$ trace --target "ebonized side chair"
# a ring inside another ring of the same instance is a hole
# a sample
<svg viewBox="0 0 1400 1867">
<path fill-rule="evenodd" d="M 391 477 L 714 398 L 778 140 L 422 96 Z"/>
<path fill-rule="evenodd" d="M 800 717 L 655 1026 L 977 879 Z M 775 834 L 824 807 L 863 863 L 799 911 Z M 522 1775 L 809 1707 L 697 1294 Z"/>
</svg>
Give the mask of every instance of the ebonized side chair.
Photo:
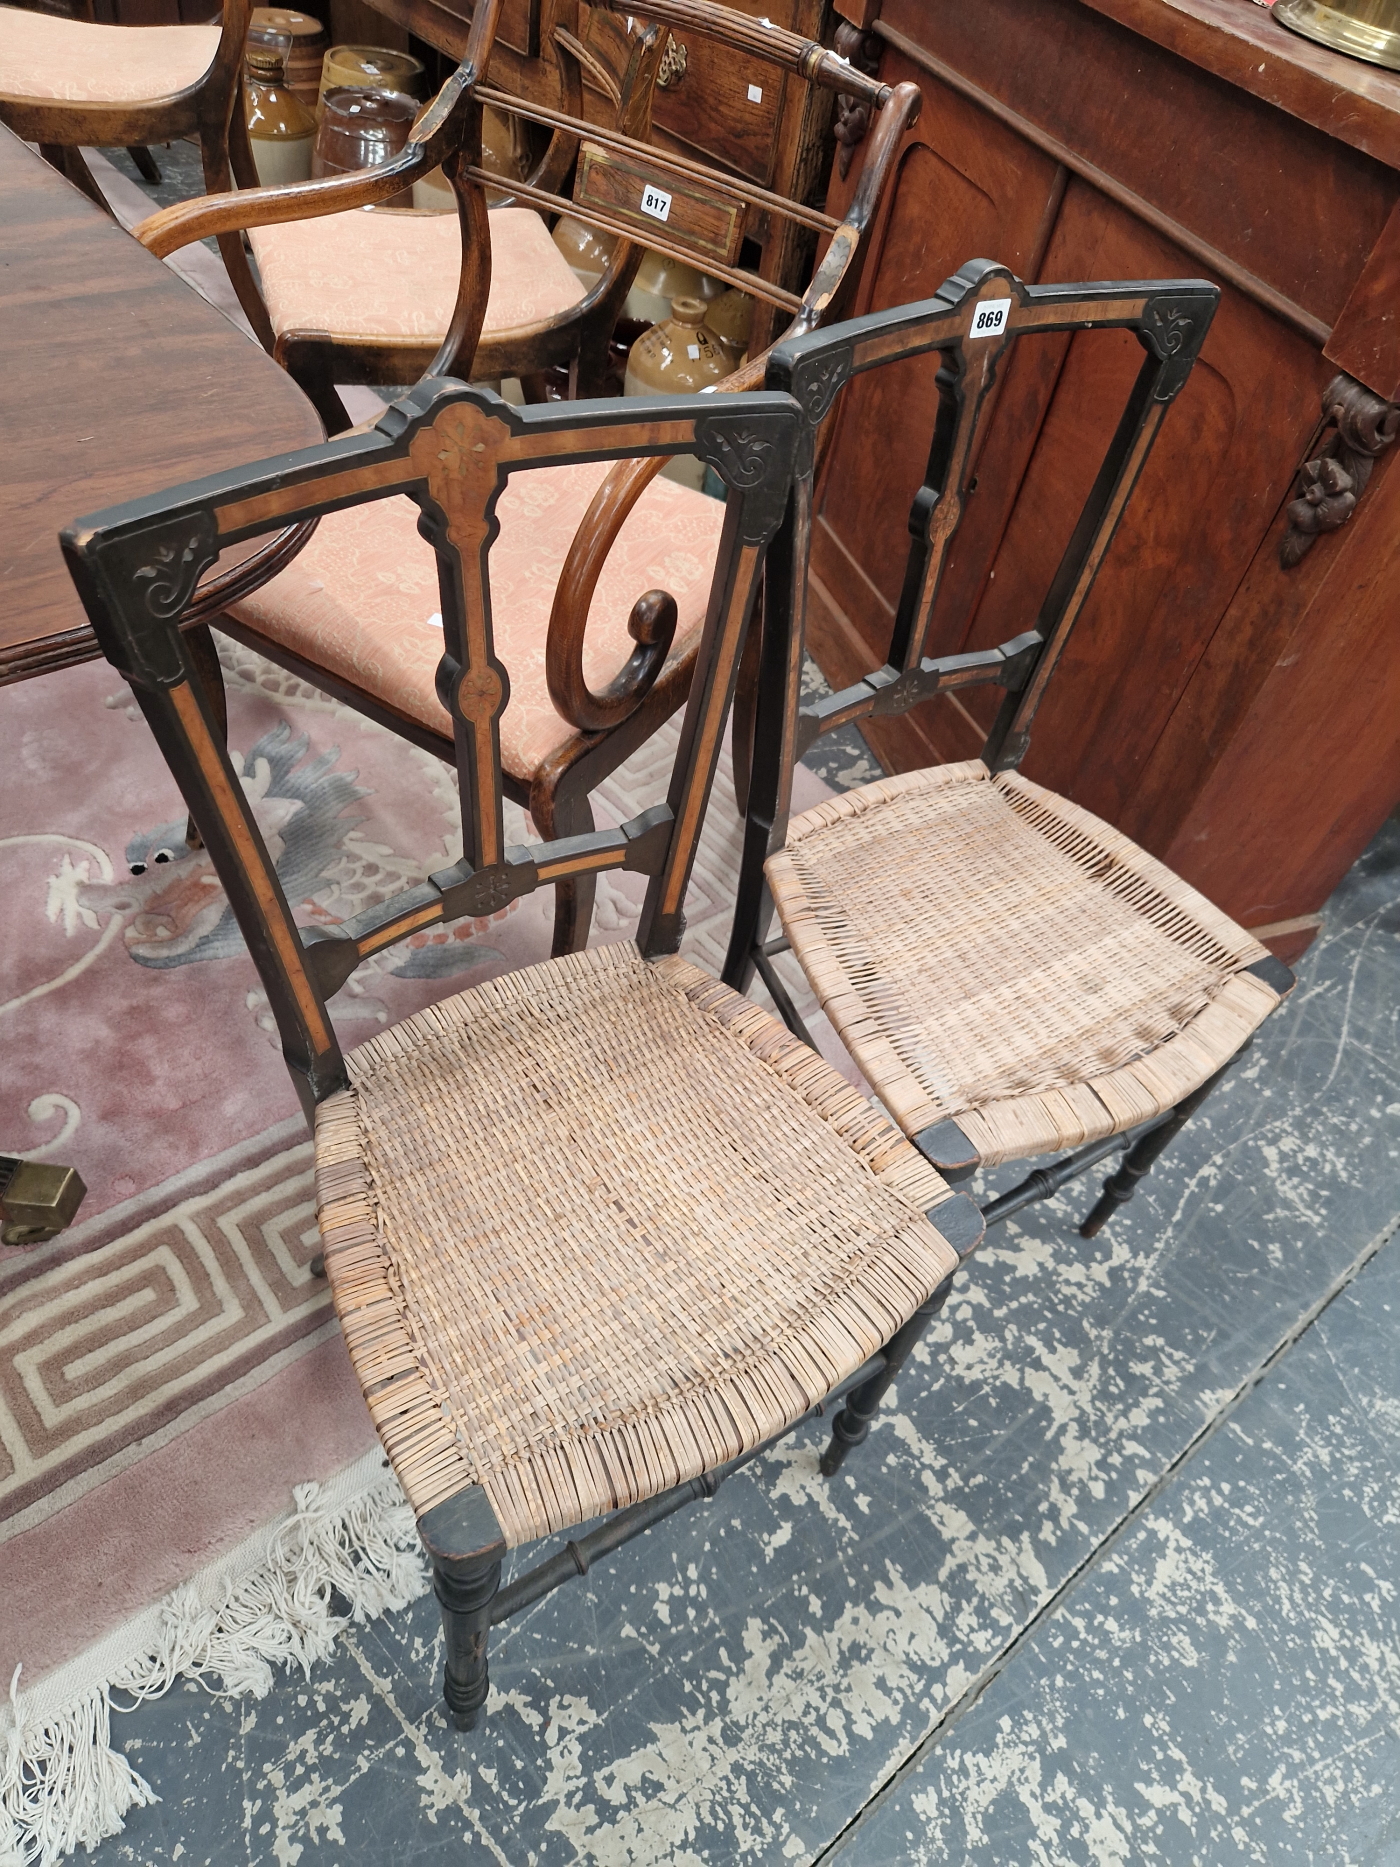
<svg viewBox="0 0 1400 1867">
<path fill-rule="evenodd" d="M 945 1298 L 952 1272 L 982 1237 L 981 1217 L 862 1096 L 763 1010 L 678 957 L 685 893 L 765 552 L 785 509 L 802 421 L 786 395 L 507 406 L 486 389 L 422 384 L 368 430 L 77 522 L 62 538 L 70 569 L 106 656 L 129 682 L 195 817 L 260 972 L 314 1137 L 326 1275 L 370 1412 L 417 1517 L 445 1624 L 447 1709 L 467 1729 L 486 1702 L 488 1629 L 695 1497 L 835 1394 L 887 1384 Z M 224 545 L 359 503 L 410 498 L 436 557 L 445 642 L 437 683 L 453 723 L 465 853 L 461 862 L 335 929 L 298 927 L 178 625 L 191 590 Z M 728 489 L 702 640 L 668 795 L 618 830 L 505 847 L 498 728 L 510 683 L 492 632 L 491 556 L 502 489 L 565 461 L 694 453 L 713 465 Z M 549 960 L 438 1003 L 345 1054 L 326 1004 L 363 958 L 423 927 L 488 911 L 563 877 L 624 868 L 650 877 L 638 939 Z M 603 1526 L 501 1589 L 506 1550 L 606 1513 Z"/>
<path fill-rule="evenodd" d="M 398 351 L 395 367 L 485 377 L 544 367 L 560 359 L 552 349 L 512 350 L 517 334 L 483 329 L 493 236 L 502 212 L 484 204 L 502 182 L 479 166 L 479 112 L 484 103 L 547 127 L 560 146 L 583 150 L 573 197 L 555 196 L 536 179 L 515 189 L 513 199 L 546 211 L 566 211 L 616 237 L 609 291 L 625 291 L 640 254 L 637 239 L 743 284 L 789 320 L 789 334 L 823 327 L 842 315 L 859 280 L 867 237 L 921 98 L 916 85 L 881 86 L 821 45 L 703 0 L 655 0 L 647 20 L 735 46 L 817 87 L 857 92 L 873 112 L 860 183 L 843 220 L 563 113 L 527 105 L 481 83 L 498 0 L 482 0 L 466 58 L 395 162 L 357 176 L 174 207 L 144 222 L 137 234 L 160 256 L 217 228 L 277 220 L 382 200 L 412 177 L 443 161 L 458 194 L 462 264 L 456 311 L 440 350 Z M 505 786 L 546 838 L 588 833 L 593 827 L 590 793 L 685 704 L 721 525 L 714 501 L 658 475 L 661 458 L 589 468 L 578 465 L 540 486 L 528 515 L 503 505 L 501 551 L 517 568 L 497 615 L 513 644 L 514 691 L 500 731 Z M 218 628 L 440 757 L 453 757 L 452 723 L 435 688 L 436 656 L 423 631 L 431 563 L 402 501 L 328 516 L 289 570 L 219 617 Z M 802 298 L 730 268 L 749 215 L 783 216 L 830 241 Z M 585 871 L 555 883 L 555 954 L 587 945 L 597 880 Z M 724 394 L 762 385 L 765 361 L 760 356 L 719 386 Z M 218 657 L 205 631 L 196 648 L 210 687 L 219 683 Z M 664 224 L 641 210 L 647 189 L 662 189 L 672 201 Z M 612 14 L 627 14 L 625 0 L 593 5 L 591 46 Z M 314 388 L 318 369 L 343 370 L 346 356 L 335 345 L 303 380 Z"/>
<path fill-rule="evenodd" d="M 1092 1237 L 1136 1185 L 1294 983 L 1291 971 L 1176 875 L 1105 822 L 1020 775 L 1034 717 L 1171 403 L 1187 380 L 1219 299 L 1214 285 L 1188 280 L 1025 286 L 1002 266 L 974 260 L 929 299 L 779 345 L 768 362 L 768 385 L 790 391 L 808 416 L 808 440 L 784 528 L 770 555 L 753 771 L 736 914 L 724 979 L 744 991 L 758 970 L 792 1031 L 806 1035 L 771 959 L 789 947 L 843 1041 L 901 1128 L 928 1161 L 956 1183 L 985 1165 L 1070 1149 L 982 1210 L 992 1225 L 1125 1147 L 1127 1156 L 1080 1229 Z M 978 652 L 926 659 L 925 637 L 976 464 L 977 427 L 1012 344 L 1038 333 L 1131 330 L 1145 352 L 1121 418 L 1038 615 L 1014 639 Z M 815 432 L 852 375 L 937 351 L 939 403 L 924 482 L 913 494 L 906 573 L 887 664 L 836 695 L 803 706 L 800 693 Z M 788 821 L 792 765 L 823 732 L 982 683 L 1005 691 L 980 759 L 879 780 Z M 840 1415 L 828 1460 L 832 1467 L 865 1430 L 858 1401 Z M 775 905 L 783 932 L 766 939 Z"/>
</svg>

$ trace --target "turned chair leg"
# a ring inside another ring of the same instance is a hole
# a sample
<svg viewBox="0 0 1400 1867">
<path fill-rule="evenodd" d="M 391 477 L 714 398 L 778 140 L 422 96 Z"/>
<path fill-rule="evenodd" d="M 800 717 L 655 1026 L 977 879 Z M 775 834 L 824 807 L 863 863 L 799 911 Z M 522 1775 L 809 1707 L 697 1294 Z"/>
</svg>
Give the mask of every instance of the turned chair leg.
<svg viewBox="0 0 1400 1867">
<path fill-rule="evenodd" d="M 1094 1238 L 1118 1209 L 1133 1198 L 1140 1182 L 1150 1171 L 1165 1150 L 1228 1071 L 1250 1045 L 1246 1043 L 1234 1058 L 1179 1104 L 1167 1120 L 1144 1135 L 1129 1149 L 1120 1167 L 1105 1183 L 1099 1198 L 1079 1228 L 1079 1236 Z"/>
<path fill-rule="evenodd" d="M 227 698 L 221 664 L 211 630 L 207 624 L 199 624 L 184 630 L 184 640 L 194 666 L 200 688 L 214 718 L 221 739 L 226 743 L 228 728 Z M 203 848 L 202 838 L 192 816 L 187 819 L 186 844 L 191 849 Z"/>
<path fill-rule="evenodd" d="M 820 1470 L 825 1477 L 834 1476 L 850 1450 L 864 1442 L 884 1395 L 925 1330 L 945 1306 L 954 1281 L 951 1274 L 938 1286 L 927 1300 L 895 1335 L 885 1349 L 885 1367 L 869 1381 L 848 1394 L 841 1410 L 834 1419 L 832 1438 L 820 1461 Z"/>
<path fill-rule="evenodd" d="M 501 1560 L 433 1556 L 433 1588 L 441 1610 L 446 1652 L 444 1699 L 457 1731 L 475 1729 L 489 1692 L 488 1649 L 492 1602 L 500 1586 L 502 1567 Z"/>
</svg>

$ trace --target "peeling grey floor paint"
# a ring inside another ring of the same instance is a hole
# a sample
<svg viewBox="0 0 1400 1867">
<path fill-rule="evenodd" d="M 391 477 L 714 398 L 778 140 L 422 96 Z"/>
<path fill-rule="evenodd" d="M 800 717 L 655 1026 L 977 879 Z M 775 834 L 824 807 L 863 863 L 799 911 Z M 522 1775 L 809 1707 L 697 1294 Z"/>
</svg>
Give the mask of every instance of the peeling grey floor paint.
<svg viewBox="0 0 1400 1867">
<path fill-rule="evenodd" d="M 1292 1001 L 1103 1236 L 1086 1243 L 1072 1229 L 1089 1192 L 1027 1211 L 982 1252 L 865 1447 L 831 1485 L 817 1476 L 818 1434 L 809 1431 L 497 1635 L 489 1722 L 470 1738 L 448 1733 L 437 1710 L 438 1639 L 432 1602 L 347 1633 L 333 1662 L 253 1706 L 182 1689 L 114 1724 L 116 1736 L 163 1799 L 98 1852 L 98 1863 L 561 1863 L 896 1862 L 1400 1862 L 1395 1810 L 1400 1744 L 1400 1637 L 1396 1631 L 1399 1245 L 1365 1254 L 1400 1221 L 1400 825 L 1391 823 L 1336 897 Z"/>
</svg>

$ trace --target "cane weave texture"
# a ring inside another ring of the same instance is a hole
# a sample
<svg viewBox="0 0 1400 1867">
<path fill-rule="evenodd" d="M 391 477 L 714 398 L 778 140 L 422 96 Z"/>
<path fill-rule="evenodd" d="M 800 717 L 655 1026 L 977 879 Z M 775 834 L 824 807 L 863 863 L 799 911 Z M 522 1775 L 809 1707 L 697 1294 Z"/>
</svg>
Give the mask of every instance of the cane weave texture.
<svg viewBox="0 0 1400 1867">
<path fill-rule="evenodd" d="M 753 1447 L 791 1423 L 880 1348 L 958 1263 L 924 1212 L 951 1196 L 945 1183 L 869 1102 L 764 1011 L 677 957 L 646 962 L 629 942 L 556 959 L 477 987 L 415 1015 L 347 1056 L 351 1086 L 316 1111 L 318 1199 L 327 1270 L 352 1361 L 387 1453 L 419 1515 L 471 1483 L 482 1484 L 511 1545 L 660 1493 Z"/>
<path fill-rule="evenodd" d="M 893 777 L 823 803 L 791 822 L 785 848 L 767 862 L 768 881 L 787 937 L 833 1025 L 907 1135 L 953 1117 L 989 1164 L 1109 1137 L 1170 1108 L 1225 1064 L 1278 1004 L 1279 995 L 1243 970 L 1266 956 L 1266 949 L 1162 865 L 1109 825 L 1012 771 L 994 776 L 976 760 Z"/>
</svg>

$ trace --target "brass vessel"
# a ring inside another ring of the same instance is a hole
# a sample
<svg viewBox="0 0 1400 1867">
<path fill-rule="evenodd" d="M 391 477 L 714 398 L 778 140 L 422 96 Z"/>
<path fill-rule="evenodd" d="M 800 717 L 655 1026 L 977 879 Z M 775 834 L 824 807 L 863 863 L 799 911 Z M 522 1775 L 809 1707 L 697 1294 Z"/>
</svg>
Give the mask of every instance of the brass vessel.
<svg viewBox="0 0 1400 1867">
<path fill-rule="evenodd" d="M 1333 49 L 1392 70 L 1400 70 L 1400 0 L 1276 0 L 1271 12 L 1281 25 Z"/>
</svg>

